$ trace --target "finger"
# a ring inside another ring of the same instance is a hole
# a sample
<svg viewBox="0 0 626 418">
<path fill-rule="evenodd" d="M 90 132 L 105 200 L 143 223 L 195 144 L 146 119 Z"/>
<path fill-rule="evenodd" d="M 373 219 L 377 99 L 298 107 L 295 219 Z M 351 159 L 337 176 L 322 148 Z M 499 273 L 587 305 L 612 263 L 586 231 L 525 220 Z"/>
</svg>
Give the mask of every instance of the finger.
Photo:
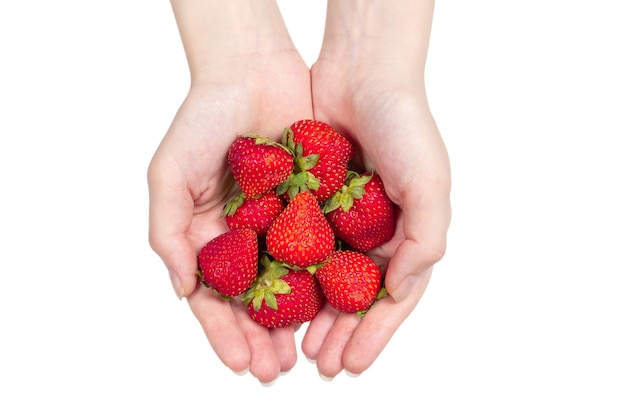
<svg viewBox="0 0 626 418">
<path fill-rule="evenodd" d="M 333 308 L 326 302 L 315 317 L 309 323 L 301 344 L 301 347 L 304 355 L 310 360 L 316 361 L 320 350 L 325 339 L 333 325 L 339 314 L 339 312 Z"/>
<path fill-rule="evenodd" d="M 419 279 L 407 298 L 401 302 L 397 302 L 392 298 L 388 297 L 377 301 L 365 315 L 358 326 L 354 331 L 344 351 L 342 361 L 346 371 L 357 375 L 369 368 L 380 354 L 400 325 L 411 313 L 424 293 L 433 269 L 428 269 L 419 275 Z"/>
<path fill-rule="evenodd" d="M 156 245 L 152 246 L 160 256 L 167 268 L 172 286 L 176 294 L 179 299 L 187 296 L 194 290 L 197 283 L 197 261 L 196 254 L 192 245 L 184 234 L 178 234 L 169 237 L 166 246 L 162 246 L 160 250 L 156 250 Z"/>
<path fill-rule="evenodd" d="M 344 366 L 343 359 L 344 351 L 350 340 L 354 331 L 360 323 L 360 317 L 355 313 L 350 314 L 341 314 L 338 316 L 323 342 L 318 353 L 316 362 L 319 374 L 327 378 L 333 378 L 343 370 Z"/>
<path fill-rule="evenodd" d="M 372 164 L 378 171 L 385 185 L 385 189 L 390 198 L 399 205 L 403 214 L 402 232 L 405 239 L 392 252 L 386 281 L 389 292 L 396 301 L 400 301 L 407 297 L 409 291 L 417 281 L 417 275 L 441 259 L 445 253 L 447 231 L 450 221 L 450 167 L 447 152 L 436 125 L 424 101 L 409 99 L 389 101 L 389 113 L 396 116 L 391 119 L 383 118 L 378 125 L 365 121 L 367 129 L 357 133 L 362 140 L 364 149 L 372 160 Z M 407 123 L 388 123 L 399 120 Z M 387 142 L 377 138 L 390 138 Z"/>
<path fill-rule="evenodd" d="M 281 370 L 281 362 L 271 337 L 268 329 L 253 320 L 242 303 L 233 301 L 233 311 L 244 335 L 251 354 L 250 363 L 250 373 L 256 377 L 262 383 L 270 383 L 277 379 Z"/>
<path fill-rule="evenodd" d="M 247 340 L 236 316 L 233 311 L 233 305 L 220 297 L 211 290 L 199 285 L 197 290 L 186 298 L 193 313 L 199 322 L 213 349 L 222 362 L 228 367 L 238 373 L 249 369 L 251 356 Z"/>
<path fill-rule="evenodd" d="M 194 203 L 185 185 L 174 183 L 170 177 L 166 175 L 166 170 L 159 168 L 163 163 L 157 158 L 152 162 L 148 172 L 148 180 L 150 196 L 149 205 L 149 242 L 154 251 L 160 256 L 169 272 L 173 288 L 179 298 L 186 296 L 195 289 L 197 279 L 196 277 L 197 263 L 195 250 L 185 234 L 190 227 Z"/>
<path fill-rule="evenodd" d="M 406 299 L 419 280 L 420 274 L 440 260 L 444 255 L 446 247 L 446 236 L 450 220 L 450 203 L 446 193 L 436 192 L 431 196 L 427 193 L 422 194 L 419 198 L 403 204 L 402 228 L 406 239 L 401 242 L 392 255 L 386 272 L 385 285 L 391 296 L 398 302 Z"/>
<path fill-rule="evenodd" d="M 290 370 L 295 366 L 297 359 L 297 352 L 295 342 L 294 327 L 279 328 L 270 330 L 270 336 L 279 359 L 280 363 L 280 372 L 286 372 Z"/>
</svg>

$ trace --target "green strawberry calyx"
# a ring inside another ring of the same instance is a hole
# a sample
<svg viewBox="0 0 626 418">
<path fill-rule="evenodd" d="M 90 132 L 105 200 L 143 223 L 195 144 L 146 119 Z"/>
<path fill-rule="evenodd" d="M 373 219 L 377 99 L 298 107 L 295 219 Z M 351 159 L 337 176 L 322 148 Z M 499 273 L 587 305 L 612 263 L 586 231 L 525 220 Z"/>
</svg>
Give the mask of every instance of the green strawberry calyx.
<svg viewBox="0 0 626 418">
<path fill-rule="evenodd" d="M 356 312 L 359 317 L 362 318 L 372 307 L 378 301 L 388 296 L 389 296 L 389 294 L 387 290 L 383 285 L 378 292 L 374 301 L 369 307 L 363 310 L 359 311 Z"/>
<path fill-rule="evenodd" d="M 289 294 L 292 288 L 281 278 L 289 273 L 289 269 L 281 262 L 274 260 L 272 261 L 267 255 L 261 256 L 262 271 L 257 278 L 251 287 L 244 295 L 243 300 L 246 306 L 252 302 L 253 309 L 258 312 L 261 308 L 263 300 L 269 308 L 277 310 L 278 306 L 275 294 Z"/>
<path fill-rule="evenodd" d="M 280 148 L 284 150 L 293 156 L 293 150 L 286 146 L 282 142 L 278 142 L 266 137 L 251 133 L 247 133 L 240 136 L 251 139 L 255 139 L 255 145 L 263 145 L 276 147 Z"/>
<path fill-rule="evenodd" d="M 373 171 L 368 175 L 361 176 L 360 174 L 354 171 L 348 171 L 344 184 L 339 191 L 338 191 L 325 202 L 322 209 L 325 214 L 332 212 L 340 208 L 345 212 L 349 211 L 353 205 L 355 199 L 360 199 L 364 196 L 365 192 L 364 186 L 370 181 L 373 176 Z"/>
<path fill-rule="evenodd" d="M 300 267 L 291 265 L 286 263 L 282 263 L 281 265 L 294 271 L 305 270 L 312 275 L 314 275 L 317 270 L 322 267 L 326 264 L 326 260 L 319 263 L 310 265 L 306 267 Z"/>
<path fill-rule="evenodd" d="M 287 127 L 283 132 L 281 145 L 290 151 L 294 158 L 294 169 L 290 176 L 281 184 L 277 188 L 276 193 L 279 195 L 287 193 L 290 198 L 296 197 L 294 196 L 303 191 L 318 190 L 320 186 L 320 180 L 308 171 L 316 166 L 320 158 L 320 154 L 312 154 L 303 156 L 303 148 L 301 143 L 295 143 L 293 131 Z"/>
<path fill-rule="evenodd" d="M 231 216 L 235 214 L 237 210 L 245 201 L 245 195 L 242 191 L 233 198 L 225 204 L 221 214 L 222 217 Z"/>
<path fill-rule="evenodd" d="M 210 289 L 211 290 L 224 300 L 229 301 L 233 299 L 231 296 L 224 295 L 211 286 L 207 283 L 205 282 L 203 273 L 199 268 L 196 272 L 196 275 L 201 284 L 206 288 Z"/>
</svg>

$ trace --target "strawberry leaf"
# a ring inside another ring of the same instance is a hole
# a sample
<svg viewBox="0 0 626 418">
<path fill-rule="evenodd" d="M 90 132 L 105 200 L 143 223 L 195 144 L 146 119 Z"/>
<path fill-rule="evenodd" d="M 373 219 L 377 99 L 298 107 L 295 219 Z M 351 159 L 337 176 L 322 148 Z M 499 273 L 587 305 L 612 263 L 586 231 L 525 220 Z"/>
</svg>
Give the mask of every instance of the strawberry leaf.
<svg viewBox="0 0 626 418">
<path fill-rule="evenodd" d="M 300 171 L 302 172 L 292 173 L 286 181 L 277 187 L 276 192 L 279 195 L 287 193 L 290 199 L 293 199 L 298 193 L 311 190 L 317 190 L 320 185 L 320 181 L 314 175 L 307 171 Z"/>
<path fill-rule="evenodd" d="M 307 186 L 309 190 L 318 190 L 320 186 L 320 180 L 314 176 L 314 175 L 309 172 L 306 172 L 306 186 Z"/>
<path fill-rule="evenodd" d="M 289 182 L 287 180 L 276 187 L 276 193 L 277 195 L 281 195 L 285 193 L 289 190 L 290 186 Z"/>
<path fill-rule="evenodd" d="M 242 192 L 225 204 L 221 214 L 222 217 L 234 215 L 239 207 L 244 203 L 245 199 L 245 194 Z"/>
<path fill-rule="evenodd" d="M 364 187 L 372 178 L 373 174 L 360 176 L 356 173 L 352 172 L 347 175 L 347 187 L 348 193 L 357 199 L 362 198 L 365 193 L 365 189 Z M 356 177 L 353 175 L 356 174 Z"/>
<path fill-rule="evenodd" d="M 272 309 L 277 310 L 278 308 L 275 294 L 290 294 L 291 288 L 281 277 L 286 275 L 290 271 L 283 264 L 277 261 L 271 261 L 266 254 L 261 258 L 260 262 L 264 269 L 250 289 L 245 294 L 243 300 L 246 305 L 252 303 L 253 308 L 258 312 L 261 308 L 264 300 L 266 305 Z"/>
<path fill-rule="evenodd" d="M 377 301 L 386 297 L 390 295 L 389 294 L 387 290 L 383 285 L 378 292 L 374 301 L 368 308 L 360 311 L 357 311 L 357 315 L 361 318 L 372 308 Z"/>
<path fill-rule="evenodd" d="M 265 293 L 264 298 L 266 305 L 270 308 L 274 310 L 278 310 L 278 306 L 276 298 L 274 294 L 270 292 L 266 292 L 268 293 Z M 258 311 L 260 308 L 260 305 L 258 309 L 257 309 L 255 305 L 255 309 Z"/>
<path fill-rule="evenodd" d="M 294 134 L 292 130 L 288 127 L 284 129 L 281 141 L 281 144 L 291 150 L 292 154 L 294 153 L 295 149 Z"/>
<path fill-rule="evenodd" d="M 341 190 L 333 194 L 324 204 L 322 209 L 325 214 L 332 212 L 336 210 L 341 207 L 345 212 L 352 206 L 353 200 L 346 192 L 347 188 L 344 185 Z M 349 202 L 349 207 L 348 204 L 347 199 Z"/>
<path fill-rule="evenodd" d="M 356 171 L 349 171 L 346 176 L 346 179 L 342 188 L 338 191 L 325 202 L 323 208 L 323 212 L 326 214 L 334 211 L 341 207 L 344 212 L 348 212 L 354 203 L 354 199 L 361 199 L 365 194 L 365 190 L 364 186 L 371 180 L 373 174 L 361 176 Z"/>
<path fill-rule="evenodd" d="M 306 156 L 296 158 L 296 164 L 300 171 L 307 171 L 315 167 L 319 160 L 320 156 L 319 154 L 311 154 Z M 301 148 L 300 144 L 297 145 Z"/>
<path fill-rule="evenodd" d="M 377 300 L 381 299 L 388 296 L 389 294 L 386 288 L 383 285 L 377 294 L 376 299 Z"/>
</svg>

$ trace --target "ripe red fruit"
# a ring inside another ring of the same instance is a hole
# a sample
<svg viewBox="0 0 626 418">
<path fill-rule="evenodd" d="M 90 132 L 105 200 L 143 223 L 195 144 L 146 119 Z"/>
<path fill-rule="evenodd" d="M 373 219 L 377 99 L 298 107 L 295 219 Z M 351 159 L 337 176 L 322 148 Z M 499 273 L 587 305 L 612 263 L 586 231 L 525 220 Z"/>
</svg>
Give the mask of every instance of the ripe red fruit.
<svg viewBox="0 0 626 418">
<path fill-rule="evenodd" d="M 254 135 L 243 135 L 237 137 L 229 149 L 227 159 L 231 171 L 236 182 L 246 197 L 255 198 L 281 184 L 289 177 L 293 170 L 293 157 L 289 150 L 280 144 L 269 139 Z"/>
<path fill-rule="evenodd" d="M 370 257 L 360 252 L 348 250 L 334 251 L 328 261 L 314 273 L 318 280 L 325 296 L 331 306 L 342 312 L 351 313 L 366 310 L 373 304 L 382 285 L 382 277 L 381 270 Z"/>
<path fill-rule="evenodd" d="M 294 158 L 294 172 L 279 190 L 279 194 L 286 192 L 291 198 L 300 191 L 310 191 L 322 203 L 342 186 L 348 169 L 348 163 L 354 155 L 354 150 L 351 143 L 333 127 L 322 121 L 306 119 L 297 121 L 285 130 L 282 143 L 293 152 Z"/>
<path fill-rule="evenodd" d="M 249 228 L 253 230 L 260 236 L 264 236 L 272 223 L 282 211 L 285 205 L 282 199 L 276 195 L 274 189 L 264 193 L 256 199 L 246 198 L 243 192 L 238 195 L 225 205 L 222 213 L 229 229 Z"/>
<path fill-rule="evenodd" d="M 267 251 L 277 260 L 297 267 L 304 268 L 321 262 L 327 258 L 334 249 L 335 243 L 335 238 L 332 230 L 320 208 L 319 203 L 310 192 L 300 192 L 292 199 L 270 227 L 266 236 Z"/>
<path fill-rule="evenodd" d="M 324 298 L 320 285 L 311 273 L 306 270 L 294 270 L 286 268 L 279 261 L 271 261 L 265 256 L 261 261 L 264 268 L 262 272 L 244 297 L 244 302 L 252 319 L 268 328 L 280 328 L 296 324 L 300 324 L 310 321 L 317 315 L 323 304 Z"/>
<path fill-rule="evenodd" d="M 330 224 L 336 236 L 358 251 L 366 252 L 387 242 L 393 237 L 395 230 L 395 205 L 386 194 L 381 177 L 374 173 L 360 175 L 354 172 L 350 172 L 346 180 L 346 184 L 326 202 L 323 209 Z"/>
<path fill-rule="evenodd" d="M 256 278 L 258 261 L 258 242 L 257 235 L 252 229 L 242 228 L 223 233 L 205 244 L 198 255 L 199 271 L 199 277 L 204 285 L 213 289 L 225 298 L 235 297 L 245 292 Z"/>
</svg>

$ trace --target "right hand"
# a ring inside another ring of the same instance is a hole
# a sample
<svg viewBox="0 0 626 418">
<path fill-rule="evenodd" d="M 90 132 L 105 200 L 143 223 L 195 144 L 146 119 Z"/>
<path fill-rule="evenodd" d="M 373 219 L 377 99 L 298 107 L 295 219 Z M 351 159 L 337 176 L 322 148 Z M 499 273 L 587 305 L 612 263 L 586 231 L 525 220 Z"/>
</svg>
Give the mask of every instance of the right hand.
<svg viewBox="0 0 626 418">
<path fill-rule="evenodd" d="M 225 365 L 237 372 L 248 370 L 262 382 L 271 382 L 283 371 L 291 369 L 297 360 L 293 327 L 269 331 L 251 319 L 240 301 L 227 302 L 197 283 L 197 253 L 205 243 L 228 229 L 220 214 L 232 191 L 233 181 L 229 175 L 226 160 L 227 150 L 237 134 L 250 132 L 279 139 L 284 128 L 299 119 L 312 117 L 309 69 L 279 26 L 275 25 L 283 37 L 267 51 L 240 52 L 229 42 L 215 42 L 211 44 L 210 65 L 195 67 L 197 61 L 189 60 L 192 71 L 192 86 L 155 154 L 148 169 L 148 181 L 150 197 L 150 244 L 168 269 L 175 292 L 181 298 L 185 297 L 217 355 Z"/>
</svg>

